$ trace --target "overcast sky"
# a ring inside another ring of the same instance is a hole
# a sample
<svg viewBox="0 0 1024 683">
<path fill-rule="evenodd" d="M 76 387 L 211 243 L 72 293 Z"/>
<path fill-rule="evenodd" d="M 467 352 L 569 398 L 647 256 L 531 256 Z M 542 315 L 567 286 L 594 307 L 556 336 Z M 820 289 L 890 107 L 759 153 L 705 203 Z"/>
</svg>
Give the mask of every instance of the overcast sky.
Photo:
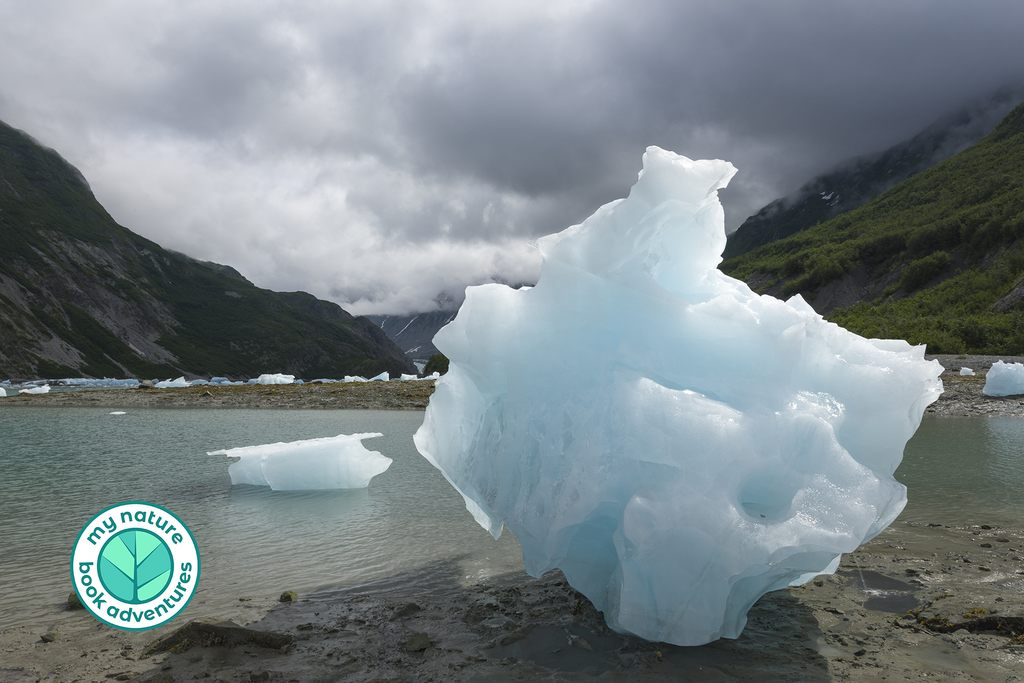
<svg viewBox="0 0 1024 683">
<path fill-rule="evenodd" d="M 169 248 L 235 267 L 261 288 L 307 291 L 361 314 L 427 310 L 441 291 L 458 298 L 467 283 L 533 281 L 540 261 L 528 241 L 582 221 L 602 204 L 628 194 L 648 144 L 695 158 L 723 158 L 740 170 L 722 197 L 730 231 L 757 209 L 848 157 L 880 150 L 910 137 L 945 113 L 1006 86 L 1024 85 L 1024 1 L 805 0 L 573 2 L 518 0 L 511 2 L 268 1 L 260 0 L 0 0 L 0 118 L 54 148 L 84 173 L 98 198 L 119 223 Z"/>
</svg>

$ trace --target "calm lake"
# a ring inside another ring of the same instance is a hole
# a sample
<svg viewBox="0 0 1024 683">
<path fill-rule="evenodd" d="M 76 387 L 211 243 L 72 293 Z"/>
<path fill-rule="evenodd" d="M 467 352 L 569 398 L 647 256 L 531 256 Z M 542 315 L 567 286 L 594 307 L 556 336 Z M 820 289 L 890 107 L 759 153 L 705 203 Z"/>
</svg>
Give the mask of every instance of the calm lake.
<svg viewBox="0 0 1024 683">
<path fill-rule="evenodd" d="M 460 495 L 416 452 L 411 437 L 424 418 L 420 411 L 315 411 L 171 409 L 135 408 L 116 416 L 110 408 L 0 408 L 0 466 L 5 475 L 0 482 L 0 626 L 47 624 L 68 616 L 57 610 L 71 589 L 68 564 L 71 548 L 84 523 L 105 507 L 128 500 L 145 500 L 171 509 L 190 527 L 201 553 L 202 571 L 198 592 L 184 617 L 215 616 L 238 606 L 239 596 L 275 597 L 285 590 L 307 591 L 317 587 L 356 584 L 454 557 L 466 582 L 523 568 L 518 543 L 509 532 L 496 542 L 466 512 Z M 910 501 L 901 519 L 925 523 L 1024 526 L 1020 494 L 1024 487 L 1024 421 L 1011 418 L 926 418 L 907 450 L 896 477 L 910 488 Z M 227 457 L 205 455 L 209 450 L 355 433 L 382 432 L 384 436 L 363 443 L 395 461 L 364 490 L 277 493 L 265 487 L 230 486 Z"/>
</svg>

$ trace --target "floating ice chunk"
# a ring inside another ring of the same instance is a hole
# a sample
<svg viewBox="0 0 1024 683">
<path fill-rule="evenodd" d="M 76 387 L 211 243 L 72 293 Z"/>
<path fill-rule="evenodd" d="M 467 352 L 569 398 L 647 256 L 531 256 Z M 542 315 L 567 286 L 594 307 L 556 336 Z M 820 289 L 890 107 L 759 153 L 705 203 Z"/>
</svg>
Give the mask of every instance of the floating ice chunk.
<svg viewBox="0 0 1024 683">
<path fill-rule="evenodd" d="M 225 377 L 216 377 L 212 377 L 209 383 L 215 385 L 222 384 L 230 384 L 230 380 Z"/>
<path fill-rule="evenodd" d="M 389 382 L 389 372 L 385 371 L 376 376 L 373 377 L 366 381 L 378 381 Z"/>
<path fill-rule="evenodd" d="M 7 396 L 6 391 L 3 387 L 0 387 L 0 397 L 5 397 Z"/>
<path fill-rule="evenodd" d="M 971 368 L 967 367 L 962 367 L 959 372 L 960 376 L 972 376 L 976 374 Z"/>
<path fill-rule="evenodd" d="M 537 241 L 544 260 L 538 285 L 518 290 L 495 284 L 469 288 L 458 316 L 434 337 L 435 346 L 450 359 L 450 370 L 439 380 L 414 443 L 462 494 L 473 517 L 497 538 L 505 524 L 520 540 L 527 572 L 536 577 L 556 567 L 602 611 L 610 627 L 654 640 L 691 646 L 741 634 L 749 609 L 762 594 L 837 568 L 841 553 L 853 551 L 892 522 L 906 503 L 906 490 L 892 475 L 926 408 L 941 393 L 941 366 L 902 340 L 866 340 L 822 319 L 798 295 L 787 302 L 759 294 L 717 270 L 726 241 L 723 211 L 716 195 L 736 171 L 725 161 L 693 161 L 653 147 L 644 155 L 644 168 L 628 198 L 605 205 L 584 223 Z"/>
<path fill-rule="evenodd" d="M 413 374 L 404 374 L 404 373 L 400 375 L 400 380 L 407 381 L 418 380 L 420 376 Z"/>
<path fill-rule="evenodd" d="M 124 415 L 127 413 L 124 411 L 114 411 L 109 413 L 111 415 Z"/>
<path fill-rule="evenodd" d="M 50 387 L 48 384 L 44 384 L 44 385 L 32 387 L 27 389 L 23 389 L 19 390 L 18 394 L 29 394 L 34 395 L 45 394 L 50 391 Z"/>
<path fill-rule="evenodd" d="M 365 378 L 361 376 L 349 376 L 345 375 L 342 381 L 346 383 L 355 382 L 365 382 L 370 381 Z"/>
<path fill-rule="evenodd" d="M 173 380 L 165 380 L 157 382 L 154 386 L 157 388 L 180 388 L 189 386 L 189 383 L 183 376 Z"/>
<path fill-rule="evenodd" d="M 1012 363 L 1008 364 L 997 360 L 990 368 L 986 375 L 986 381 L 982 392 L 986 395 L 996 397 L 1024 394 L 1024 364 L 1018 363 Z"/>
<path fill-rule="evenodd" d="M 269 486 L 274 490 L 299 490 L 365 488 L 373 477 L 387 470 L 392 460 L 375 451 L 368 451 L 360 440 L 383 436 L 379 433 L 361 433 L 283 443 L 278 443 L 213 451 L 207 454 L 240 458 L 229 466 L 228 471 L 233 485 L 246 484 Z"/>
<path fill-rule="evenodd" d="M 256 384 L 265 385 L 286 384 L 290 384 L 294 383 L 295 379 L 294 375 L 278 374 L 261 374 L 255 381 Z M 251 379 L 249 383 L 253 383 Z"/>
</svg>

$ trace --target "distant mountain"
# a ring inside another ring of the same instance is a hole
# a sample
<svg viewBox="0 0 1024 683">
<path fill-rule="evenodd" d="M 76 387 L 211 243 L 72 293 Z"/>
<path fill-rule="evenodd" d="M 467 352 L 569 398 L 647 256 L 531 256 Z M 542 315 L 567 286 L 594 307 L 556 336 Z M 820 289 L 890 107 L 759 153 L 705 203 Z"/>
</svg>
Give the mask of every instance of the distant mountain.
<svg viewBox="0 0 1024 683">
<path fill-rule="evenodd" d="M 377 325 L 415 362 L 424 363 L 433 355 L 438 352 L 432 341 L 434 336 L 442 327 L 455 318 L 457 311 L 436 311 L 403 316 L 389 316 L 385 315 L 367 316 L 368 319 Z"/>
<path fill-rule="evenodd" d="M 991 131 L 997 123 L 1011 111 L 1022 96 L 1020 92 L 1004 91 L 989 99 L 975 103 L 937 121 L 911 139 L 882 152 L 854 158 L 843 162 L 834 169 L 811 180 L 794 193 L 772 202 L 750 217 L 729 237 L 723 256 L 730 259 L 760 246 L 789 236 L 863 205 L 897 184 L 969 147 Z"/>
<path fill-rule="evenodd" d="M 17 379 L 58 378 L 71 376 L 156 378 L 182 375 L 252 377 L 265 372 L 280 372 L 308 378 L 414 372 L 414 365 L 375 324 L 304 292 L 279 293 L 257 288 L 231 267 L 197 260 L 163 248 L 117 224 L 95 199 L 83 175 L 54 151 L 41 146 L 29 136 L 0 122 L 0 375 Z"/>
<path fill-rule="evenodd" d="M 987 353 L 1016 355 L 1024 353 L 1024 104 L 1019 105 L 979 142 L 944 161 L 905 180 L 872 201 L 845 214 L 724 261 L 721 269 L 761 292 L 788 297 L 799 292 L 817 311 L 831 320 L 867 337 L 902 338 L 914 343 L 926 343 L 932 353 Z"/>
</svg>

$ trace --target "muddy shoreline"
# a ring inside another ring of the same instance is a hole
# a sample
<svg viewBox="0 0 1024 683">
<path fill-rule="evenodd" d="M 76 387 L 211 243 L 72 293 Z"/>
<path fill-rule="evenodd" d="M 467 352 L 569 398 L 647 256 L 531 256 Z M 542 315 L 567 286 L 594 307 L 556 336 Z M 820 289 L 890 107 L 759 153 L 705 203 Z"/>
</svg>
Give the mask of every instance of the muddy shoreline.
<svg viewBox="0 0 1024 683">
<path fill-rule="evenodd" d="M 921 680 L 1014 682 L 1024 673 L 1024 531 L 986 526 L 944 526 L 921 520 L 900 521 L 845 558 L 837 574 L 764 596 L 751 611 L 742 637 L 692 648 L 655 643 L 609 631 L 600 613 L 566 583 L 559 571 L 537 579 L 519 573 L 465 586 L 453 560 L 361 586 L 322 590 L 300 596 L 295 603 L 277 603 L 273 596 L 242 596 L 238 613 L 223 615 L 251 628 L 291 636 L 295 642 L 286 648 L 211 645 L 142 658 L 146 645 L 183 625 L 183 620 L 150 632 L 120 632 L 83 615 L 64 618 L 47 629 L 20 627 L 0 632 L 0 681 L 195 681 L 535 681 L 721 681 L 744 680 L 833 681 Z M 42 642 L 43 632 L 59 634 L 53 642 Z"/>
</svg>

